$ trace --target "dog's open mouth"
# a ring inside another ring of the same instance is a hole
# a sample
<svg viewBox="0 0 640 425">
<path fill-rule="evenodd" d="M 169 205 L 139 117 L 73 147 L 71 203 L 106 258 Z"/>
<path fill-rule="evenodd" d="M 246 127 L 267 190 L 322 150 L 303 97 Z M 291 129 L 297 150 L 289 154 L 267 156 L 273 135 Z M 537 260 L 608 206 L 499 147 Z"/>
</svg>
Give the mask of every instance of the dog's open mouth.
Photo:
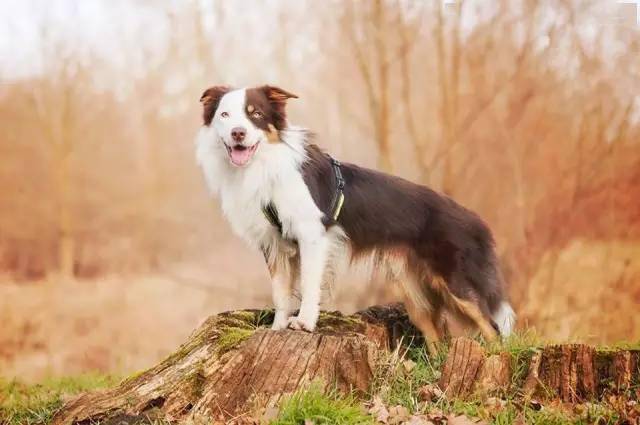
<svg viewBox="0 0 640 425">
<path fill-rule="evenodd" d="M 259 142 L 249 147 L 242 145 L 235 145 L 231 147 L 225 144 L 230 160 L 234 165 L 239 166 L 243 166 L 247 164 L 251 159 L 256 150 Z"/>
</svg>

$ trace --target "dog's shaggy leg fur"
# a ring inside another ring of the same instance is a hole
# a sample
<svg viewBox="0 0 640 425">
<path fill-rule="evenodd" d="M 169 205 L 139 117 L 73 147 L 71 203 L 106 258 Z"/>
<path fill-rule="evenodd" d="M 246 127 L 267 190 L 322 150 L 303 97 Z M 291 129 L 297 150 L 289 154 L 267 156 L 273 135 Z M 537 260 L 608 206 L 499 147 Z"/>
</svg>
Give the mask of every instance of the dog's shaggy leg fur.
<svg viewBox="0 0 640 425">
<path fill-rule="evenodd" d="M 440 277 L 436 276 L 432 281 L 431 284 L 441 295 L 448 310 L 463 321 L 471 324 L 476 327 L 487 341 L 492 341 L 496 339 L 497 335 L 496 331 L 488 320 L 483 314 L 477 304 L 471 301 L 462 299 L 454 295 L 450 290 L 446 282 Z"/>
<path fill-rule="evenodd" d="M 292 292 L 296 285 L 299 275 L 299 257 L 295 246 L 279 238 L 274 238 L 273 243 L 262 249 L 269 271 L 271 278 L 272 294 L 275 310 L 275 315 L 272 330 L 279 330 L 287 328 L 290 316 L 293 310 Z"/>
<path fill-rule="evenodd" d="M 405 296 L 404 304 L 407 310 L 407 312 L 411 321 L 421 332 L 425 338 L 428 350 L 431 355 L 436 355 L 436 344 L 441 341 L 443 336 L 438 329 L 435 323 L 433 315 L 429 310 L 418 306 L 414 300 L 410 296 Z"/>
</svg>

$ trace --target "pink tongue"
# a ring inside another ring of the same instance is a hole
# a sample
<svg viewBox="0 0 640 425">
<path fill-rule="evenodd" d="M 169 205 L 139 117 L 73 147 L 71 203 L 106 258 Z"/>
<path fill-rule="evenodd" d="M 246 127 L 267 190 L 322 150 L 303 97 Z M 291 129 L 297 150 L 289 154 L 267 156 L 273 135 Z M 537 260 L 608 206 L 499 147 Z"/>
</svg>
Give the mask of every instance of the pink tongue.
<svg viewBox="0 0 640 425">
<path fill-rule="evenodd" d="M 230 157 L 233 164 L 241 166 L 246 164 L 250 159 L 253 153 L 253 149 L 246 149 L 242 150 L 236 149 L 232 149 Z"/>
</svg>

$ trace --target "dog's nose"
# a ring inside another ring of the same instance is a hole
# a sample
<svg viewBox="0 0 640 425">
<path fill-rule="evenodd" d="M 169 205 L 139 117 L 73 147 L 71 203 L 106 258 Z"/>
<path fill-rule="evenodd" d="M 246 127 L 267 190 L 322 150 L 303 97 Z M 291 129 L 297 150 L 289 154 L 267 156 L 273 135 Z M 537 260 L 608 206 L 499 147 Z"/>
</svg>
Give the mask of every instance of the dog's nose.
<svg viewBox="0 0 640 425">
<path fill-rule="evenodd" d="M 232 138 L 235 142 L 239 143 L 243 141 L 246 135 L 246 129 L 242 127 L 236 127 L 231 130 L 231 134 Z"/>
</svg>

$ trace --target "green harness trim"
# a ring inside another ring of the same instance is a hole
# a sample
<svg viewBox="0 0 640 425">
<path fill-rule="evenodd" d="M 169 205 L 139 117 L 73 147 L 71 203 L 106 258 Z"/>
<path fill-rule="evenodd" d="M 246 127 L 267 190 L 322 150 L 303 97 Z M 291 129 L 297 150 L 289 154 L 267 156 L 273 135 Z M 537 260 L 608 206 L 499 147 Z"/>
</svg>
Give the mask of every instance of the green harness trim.
<svg viewBox="0 0 640 425">
<path fill-rule="evenodd" d="M 340 162 L 330 157 L 334 172 L 337 184 L 336 192 L 332 203 L 331 212 L 332 210 L 331 217 L 334 221 L 337 221 L 343 206 L 345 198 L 344 193 L 345 181 L 342 175 Z M 282 235 L 282 223 L 279 219 L 277 210 L 273 202 L 269 202 L 266 206 L 263 206 L 262 211 L 266 218 L 273 226 L 277 228 L 280 234 Z"/>
</svg>

